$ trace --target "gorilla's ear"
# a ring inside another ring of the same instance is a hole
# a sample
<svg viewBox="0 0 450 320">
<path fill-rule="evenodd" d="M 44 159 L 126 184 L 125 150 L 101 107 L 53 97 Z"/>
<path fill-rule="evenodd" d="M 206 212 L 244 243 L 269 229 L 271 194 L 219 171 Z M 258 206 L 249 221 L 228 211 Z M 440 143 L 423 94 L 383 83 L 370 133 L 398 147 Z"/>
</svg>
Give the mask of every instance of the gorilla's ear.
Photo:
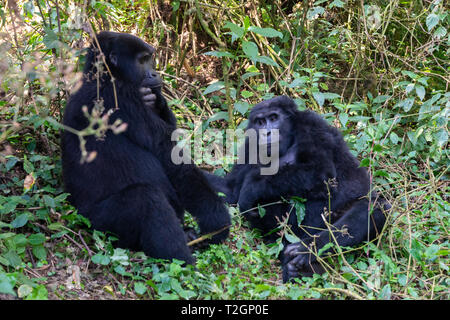
<svg viewBox="0 0 450 320">
<path fill-rule="evenodd" d="M 112 51 L 109 55 L 109 60 L 114 67 L 118 67 L 118 60 L 117 55 L 115 51 Z"/>
</svg>

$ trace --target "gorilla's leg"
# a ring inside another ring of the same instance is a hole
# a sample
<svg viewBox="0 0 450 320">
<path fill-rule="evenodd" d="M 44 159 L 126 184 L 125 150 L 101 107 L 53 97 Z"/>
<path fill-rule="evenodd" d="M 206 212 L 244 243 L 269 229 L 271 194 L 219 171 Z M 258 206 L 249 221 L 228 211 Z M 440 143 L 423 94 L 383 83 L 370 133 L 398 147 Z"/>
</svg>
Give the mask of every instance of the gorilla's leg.
<svg viewBox="0 0 450 320">
<path fill-rule="evenodd" d="M 376 237 L 381 231 L 386 220 L 385 211 L 389 209 L 389 205 L 383 203 L 376 206 L 370 215 L 368 210 L 369 204 L 368 199 L 362 199 L 355 202 L 331 227 L 335 239 L 340 247 L 351 246 L 358 244 L 366 240 L 370 240 Z M 316 252 L 326 244 L 330 242 L 334 242 L 333 238 L 328 230 L 324 230 L 317 234 L 313 241 L 305 241 L 306 246 L 299 242 L 288 245 L 283 252 L 282 258 L 283 270 L 283 279 L 285 282 L 292 278 L 303 276 L 308 276 L 314 273 L 323 273 L 324 271 L 318 262 L 315 255 L 310 253 L 309 249 L 306 247 L 314 242 L 315 249 L 311 249 Z"/>
<path fill-rule="evenodd" d="M 111 196 L 97 204 L 90 212 L 88 216 L 97 229 L 101 231 L 110 231 L 116 234 L 119 238 L 117 246 L 125 248 L 129 248 L 142 249 L 149 256 L 157 258 L 170 259 L 176 258 L 184 261 L 189 264 L 193 264 L 194 260 L 186 243 L 187 239 L 182 227 L 181 222 L 163 192 L 156 187 L 144 184 L 137 184 L 128 187 L 120 192 Z"/>
</svg>

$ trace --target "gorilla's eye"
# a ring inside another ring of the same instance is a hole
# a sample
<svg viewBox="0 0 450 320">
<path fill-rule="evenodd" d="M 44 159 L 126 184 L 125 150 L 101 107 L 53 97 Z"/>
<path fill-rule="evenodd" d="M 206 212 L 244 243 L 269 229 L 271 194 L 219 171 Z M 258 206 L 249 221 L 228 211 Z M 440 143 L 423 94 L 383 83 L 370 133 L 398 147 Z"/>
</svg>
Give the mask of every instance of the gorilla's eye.
<svg viewBox="0 0 450 320">
<path fill-rule="evenodd" d="M 261 126 L 265 124 L 265 119 L 263 118 L 256 118 L 255 121 L 256 124 Z"/>
<path fill-rule="evenodd" d="M 278 121 L 278 114 L 274 114 L 276 113 L 269 115 L 268 119 L 272 122 L 276 121 L 277 119 Z"/>
<path fill-rule="evenodd" d="M 147 53 L 142 53 L 140 54 L 139 54 L 137 58 L 140 64 L 144 64 L 150 61 L 151 59 L 151 55 Z"/>
</svg>

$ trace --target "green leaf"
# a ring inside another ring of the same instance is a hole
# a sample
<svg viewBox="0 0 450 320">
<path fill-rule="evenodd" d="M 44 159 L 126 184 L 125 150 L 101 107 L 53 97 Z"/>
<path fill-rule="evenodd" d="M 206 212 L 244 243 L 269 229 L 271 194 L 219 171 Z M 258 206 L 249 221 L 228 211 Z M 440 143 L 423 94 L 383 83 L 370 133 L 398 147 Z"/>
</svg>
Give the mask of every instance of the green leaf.
<svg viewBox="0 0 450 320">
<path fill-rule="evenodd" d="M 398 136 L 395 132 L 392 132 L 390 135 L 390 139 L 393 144 L 398 144 L 398 143 L 400 140 Z"/>
<path fill-rule="evenodd" d="M 213 115 L 207 120 L 207 124 L 209 124 L 211 122 L 220 120 L 224 120 L 228 121 L 229 116 L 227 111 L 219 111 Z"/>
<path fill-rule="evenodd" d="M 249 16 L 245 16 L 244 19 L 244 30 L 248 30 L 250 26 L 250 20 Z"/>
<path fill-rule="evenodd" d="M 242 44 L 242 48 L 244 52 L 248 57 L 252 59 L 258 56 L 258 49 L 257 45 L 253 42 L 249 41 L 243 41 Z"/>
<path fill-rule="evenodd" d="M 254 93 L 246 90 L 244 90 L 240 92 L 241 96 L 246 99 L 250 98 L 250 97 L 254 96 Z"/>
<path fill-rule="evenodd" d="M 16 203 L 12 201 L 8 202 L 4 203 L 6 204 L 0 205 L 0 214 L 5 214 L 13 212 L 16 209 L 17 203 Z"/>
<path fill-rule="evenodd" d="M 415 135 L 415 132 L 413 131 L 409 131 L 408 130 L 407 135 L 409 139 L 413 145 L 416 145 L 417 141 L 417 139 Z"/>
<path fill-rule="evenodd" d="M 258 204 L 258 211 L 260 218 L 263 218 L 264 217 L 266 213 L 266 209 L 262 207 Z"/>
<path fill-rule="evenodd" d="M 447 31 L 445 27 L 441 26 L 438 29 L 437 28 L 433 34 L 433 36 L 438 38 L 439 39 L 443 38 L 447 33 Z"/>
<path fill-rule="evenodd" d="M 359 168 L 360 167 L 369 167 L 370 165 L 370 160 L 369 158 L 365 158 L 361 160 Z"/>
<path fill-rule="evenodd" d="M 429 14 L 426 19 L 426 24 L 428 31 L 431 31 L 439 22 L 439 16 L 433 13 Z"/>
<path fill-rule="evenodd" d="M 176 12 L 178 10 L 180 6 L 180 2 L 178 1 L 173 1 L 171 2 L 172 8 L 172 12 Z"/>
<path fill-rule="evenodd" d="M 379 176 L 389 177 L 389 175 L 386 171 L 382 170 L 378 170 L 374 173 L 374 177 Z"/>
<path fill-rule="evenodd" d="M 414 83 L 410 83 L 406 86 L 405 90 L 406 94 L 409 94 L 414 88 Z"/>
<path fill-rule="evenodd" d="M 290 88 L 300 87 L 304 87 L 307 81 L 306 77 L 299 77 L 301 78 L 296 78 L 287 86 Z"/>
<path fill-rule="evenodd" d="M 283 34 L 280 32 L 274 29 L 270 28 L 262 28 L 254 26 L 251 26 L 247 29 L 264 37 L 269 37 L 267 38 L 276 37 L 283 38 Z"/>
<path fill-rule="evenodd" d="M 59 43 L 57 35 L 52 29 L 48 28 L 44 28 L 45 34 L 43 38 L 43 42 L 47 49 L 55 49 L 59 47 Z"/>
<path fill-rule="evenodd" d="M 29 174 L 30 174 L 35 171 L 35 169 L 33 165 L 28 159 L 24 158 L 23 165 L 24 170 Z"/>
<path fill-rule="evenodd" d="M 343 127 L 345 127 L 348 121 L 348 114 L 344 113 L 340 113 L 339 115 L 339 119 Z"/>
<path fill-rule="evenodd" d="M 230 29 L 232 37 L 232 43 L 237 39 L 239 39 L 243 37 L 245 32 L 244 28 L 241 27 L 229 21 L 225 23 L 224 28 L 226 29 Z"/>
<path fill-rule="evenodd" d="M 38 258 L 40 260 L 45 260 L 47 256 L 47 253 L 45 247 L 41 245 L 37 246 L 35 246 L 32 248 L 32 252 L 36 258 Z"/>
<path fill-rule="evenodd" d="M 8 262 L 8 264 L 14 268 L 21 265 L 22 261 L 20 257 L 15 250 L 10 249 L 9 251 L 2 255 Z"/>
<path fill-rule="evenodd" d="M 110 262 L 110 258 L 107 256 L 100 253 L 99 253 L 91 257 L 93 263 L 99 264 L 102 265 L 108 265 Z"/>
<path fill-rule="evenodd" d="M 407 276 L 404 274 L 400 274 L 398 277 L 397 283 L 398 282 L 401 286 L 405 286 L 407 283 Z"/>
<path fill-rule="evenodd" d="M 2 272 L 0 272 L 0 293 L 14 295 L 12 296 L 16 296 L 16 294 L 14 290 L 14 287 L 16 282 L 14 278 L 9 276 Z"/>
<path fill-rule="evenodd" d="M 17 293 L 19 298 L 23 298 L 27 296 L 32 293 L 33 289 L 32 287 L 26 284 L 23 284 L 18 288 Z"/>
<path fill-rule="evenodd" d="M 25 235 L 23 234 L 18 234 L 13 237 L 13 241 L 17 250 L 20 247 L 25 247 L 28 243 L 28 241 Z"/>
<path fill-rule="evenodd" d="M 53 208 L 57 207 L 56 206 L 54 199 L 50 196 L 48 195 L 44 195 L 43 197 L 44 203 L 47 207 Z"/>
<path fill-rule="evenodd" d="M 208 94 L 222 89 L 225 88 L 225 83 L 222 81 L 217 81 L 211 84 L 204 90 L 203 95 L 207 95 Z"/>
<path fill-rule="evenodd" d="M 381 291 L 379 295 L 379 299 L 386 300 L 390 300 L 391 296 L 391 289 L 389 284 L 386 284 Z"/>
<path fill-rule="evenodd" d="M 26 300 L 47 300 L 48 298 L 48 292 L 45 286 L 43 285 L 38 285 L 38 286 L 34 288 L 32 293 L 26 297 Z"/>
<path fill-rule="evenodd" d="M 323 106 L 325 98 L 324 94 L 320 92 L 313 92 L 313 96 L 314 98 L 321 107 Z"/>
<path fill-rule="evenodd" d="M 244 101 L 241 101 L 234 103 L 234 110 L 238 111 L 240 114 L 245 115 L 249 109 L 250 108 L 250 104 Z"/>
<path fill-rule="evenodd" d="M 110 257 L 112 262 L 116 261 L 120 263 L 122 265 L 129 265 L 129 258 L 125 249 L 119 248 L 115 248 L 112 256 Z"/>
<path fill-rule="evenodd" d="M 309 20 L 313 20 L 316 19 L 325 12 L 325 9 L 323 7 L 319 6 L 315 7 L 314 7 L 308 10 L 306 18 Z"/>
<path fill-rule="evenodd" d="M 345 4 L 343 1 L 339 0 L 334 0 L 333 2 L 328 5 L 328 8 L 332 9 L 334 7 L 343 8 Z"/>
<path fill-rule="evenodd" d="M 51 230 L 59 230 L 63 229 L 63 225 L 59 222 L 55 222 L 57 223 L 53 223 L 49 225 L 48 224 L 48 228 Z"/>
<path fill-rule="evenodd" d="M 377 96 L 373 101 L 373 103 L 381 104 L 388 100 L 391 97 L 388 95 L 379 95 L 381 96 Z"/>
<path fill-rule="evenodd" d="M 329 242 L 326 244 L 318 250 L 317 254 L 319 255 L 317 256 L 321 256 L 322 254 L 323 253 L 330 248 L 333 247 L 334 243 L 333 242 Z"/>
<path fill-rule="evenodd" d="M 42 245 L 45 241 L 46 239 L 44 234 L 40 233 L 35 233 L 37 234 L 33 234 L 28 237 L 28 243 L 33 246 L 35 246 Z"/>
<path fill-rule="evenodd" d="M 300 239 L 295 235 L 289 233 L 285 233 L 284 236 L 289 243 L 296 243 L 300 241 Z"/>
<path fill-rule="evenodd" d="M 434 134 L 434 135 L 436 139 L 439 146 L 442 147 L 447 144 L 448 138 L 448 134 L 447 130 L 443 129 L 441 129 Z"/>
<path fill-rule="evenodd" d="M 28 214 L 24 213 L 17 216 L 16 217 L 11 223 L 11 227 L 14 228 L 19 228 L 25 225 L 28 221 Z"/>
<path fill-rule="evenodd" d="M 425 88 L 421 85 L 417 85 L 416 83 L 415 88 L 417 96 L 421 99 L 419 100 L 423 100 L 423 99 L 425 95 Z"/>
<path fill-rule="evenodd" d="M 145 283 L 141 282 L 135 282 L 134 285 L 134 290 L 137 294 L 142 295 L 144 295 L 147 291 L 147 287 Z"/>
<path fill-rule="evenodd" d="M 234 33 L 240 38 L 244 35 L 244 28 L 241 27 L 231 22 L 227 21 L 224 26 L 224 28 L 229 29 Z"/>
<path fill-rule="evenodd" d="M 420 77 L 422 78 L 418 78 L 417 81 L 427 87 L 428 85 L 427 81 L 429 80 L 429 77 Z"/>
<path fill-rule="evenodd" d="M 11 224 L 0 221 L 0 228 L 11 228 Z"/>
<path fill-rule="evenodd" d="M 325 99 L 330 100 L 336 99 L 341 97 L 340 96 L 340 95 L 335 93 L 329 92 L 324 92 L 323 94 Z"/>
<path fill-rule="evenodd" d="M 280 67 L 274 60 L 269 57 L 265 56 L 256 56 L 258 57 L 253 57 L 252 60 L 254 60 L 254 61 L 269 65 L 276 67 Z"/>
<path fill-rule="evenodd" d="M 255 76 L 262 75 L 262 73 L 258 72 L 248 72 L 244 74 L 241 77 L 242 80 L 245 80 Z"/>
<path fill-rule="evenodd" d="M 416 79 L 420 77 L 420 76 L 416 74 L 413 72 L 405 70 L 404 70 L 400 72 L 404 75 L 406 75 L 412 79 Z"/>
<path fill-rule="evenodd" d="M 274 245 L 269 245 L 270 249 L 266 252 L 270 255 L 272 255 L 278 257 L 279 253 L 284 249 L 284 244 L 280 241 L 278 241 L 273 244 Z"/>
<path fill-rule="evenodd" d="M 306 212 L 306 208 L 304 203 L 297 201 L 295 203 L 296 216 L 297 220 L 297 224 L 299 227 L 304 219 Z"/>
<path fill-rule="evenodd" d="M 377 144 L 375 144 L 373 148 L 373 151 L 376 152 L 380 152 L 384 149 L 383 148 L 381 145 Z"/>
<path fill-rule="evenodd" d="M 414 103 L 414 98 L 408 98 L 406 99 L 401 101 L 394 105 L 394 108 L 398 108 L 399 107 L 403 108 L 404 112 L 408 112 L 412 107 Z"/>
<path fill-rule="evenodd" d="M 204 55 L 213 56 L 220 58 L 223 57 L 227 57 L 232 58 L 236 57 L 231 53 L 226 51 L 210 51 L 205 53 L 204 54 Z"/>
<path fill-rule="evenodd" d="M 17 157 L 11 156 L 6 158 L 8 159 L 8 160 L 5 166 L 6 167 L 6 171 L 8 171 L 17 163 L 19 159 Z"/>
</svg>

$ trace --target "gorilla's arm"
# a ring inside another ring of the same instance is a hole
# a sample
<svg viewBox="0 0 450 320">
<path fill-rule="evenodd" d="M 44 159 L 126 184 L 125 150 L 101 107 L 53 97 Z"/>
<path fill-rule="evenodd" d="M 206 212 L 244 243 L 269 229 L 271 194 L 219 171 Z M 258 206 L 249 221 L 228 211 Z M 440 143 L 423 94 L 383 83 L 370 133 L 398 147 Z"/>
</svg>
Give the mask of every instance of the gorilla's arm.
<svg viewBox="0 0 450 320">
<path fill-rule="evenodd" d="M 298 163 L 286 165 L 280 168 L 277 174 L 264 176 L 259 174 L 259 172 L 253 172 L 247 175 L 240 190 L 238 202 L 241 211 L 246 211 L 256 205 L 258 200 L 284 197 L 293 196 L 307 197 L 309 199 L 322 199 L 328 197 L 328 190 L 325 182 L 332 178 L 336 177 L 336 169 L 332 159 L 332 155 L 324 149 L 309 153 L 310 157 L 306 163 Z"/>
<path fill-rule="evenodd" d="M 194 165 L 186 164 L 174 165 L 169 158 L 165 164 L 169 169 L 166 171 L 176 190 L 179 199 L 182 204 L 197 220 L 202 234 L 217 231 L 227 226 L 231 225 L 231 219 L 223 202 L 213 189 L 201 170 Z M 212 237 L 212 243 L 217 243 L 224 240 L 228 236 L 229 230 L 227 229 Z"/>
<path fill-rule="evenodd" d="M 226 195 L 226 197 L 229 197 L 231 191 L 228 185 L 227 180 L 223 177 L 218 176 L 214 174 L 210 173 L 206 171 L 202 171 L 202 172 L 209 183 L 216 190 L 214 191 L 220 192 Z"/>
</svg>

